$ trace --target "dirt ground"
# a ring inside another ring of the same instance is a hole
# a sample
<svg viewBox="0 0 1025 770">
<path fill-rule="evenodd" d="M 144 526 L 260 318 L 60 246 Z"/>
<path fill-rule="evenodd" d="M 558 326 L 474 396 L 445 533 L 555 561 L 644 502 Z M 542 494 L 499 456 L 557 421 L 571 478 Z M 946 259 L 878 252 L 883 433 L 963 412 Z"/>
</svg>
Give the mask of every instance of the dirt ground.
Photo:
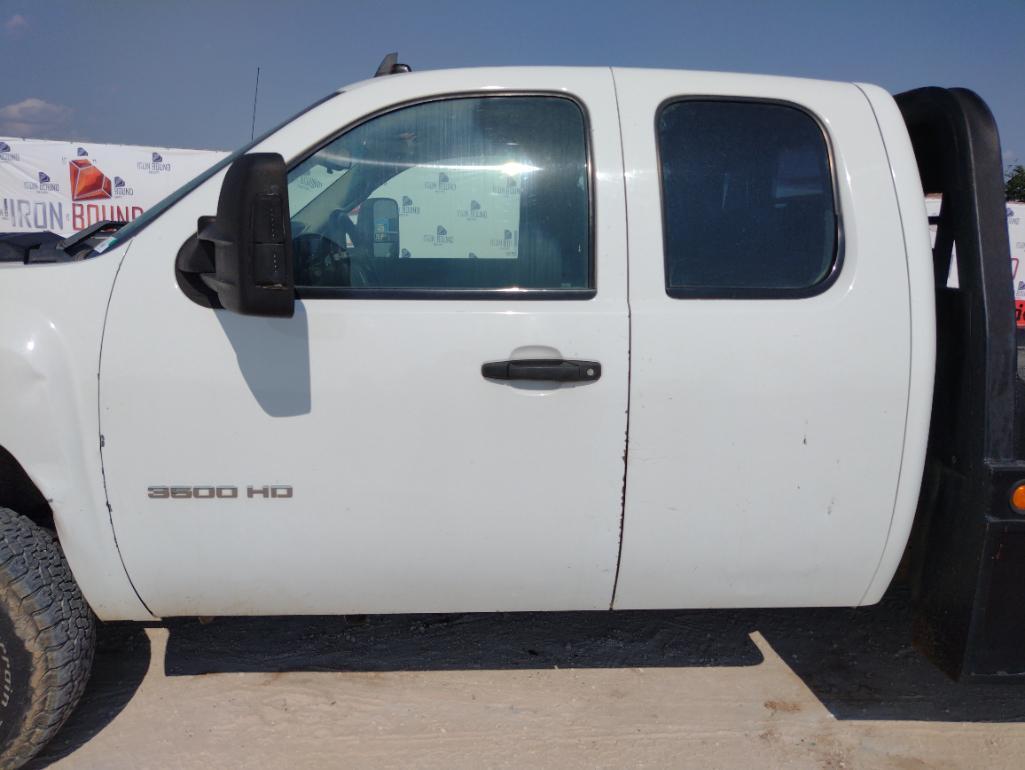
<svg viewBox="0 0 1025 770">
<path fill-rule="evenodd" d="M 544 768 L 979 768 L 1025 768 L 1025 687 L 1006 685 L 966 686 L 951 683 L 909 646 L 907 595 L 896 590 L 878 607 L 856 610 L 808 610 L 383 616 L 367 618 L 261 618 L 173 621 L 144 627 L 118 624 L 103 627 L 94 675 L 78 712 L 31 768 L 303 768 L 307 767 Z"/>
</svg>

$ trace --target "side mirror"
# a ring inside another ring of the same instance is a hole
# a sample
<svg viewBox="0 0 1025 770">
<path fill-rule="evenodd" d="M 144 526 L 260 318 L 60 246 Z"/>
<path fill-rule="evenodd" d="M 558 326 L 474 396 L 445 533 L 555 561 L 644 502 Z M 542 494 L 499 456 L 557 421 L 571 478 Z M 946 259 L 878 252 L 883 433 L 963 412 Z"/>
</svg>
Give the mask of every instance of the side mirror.
<svg viewBox="0 0 1025 770">
<path fill-rule="evenodd" d="M 216 217 L 200 217 L 196 234 L 187 240 L 176 257 L 176 274 L 179 285 L 190 299 L 205 307 L 222 308 L 244 315 L 279 317 L 293 317 L 295 297 L 286 168 L 281 154 L 255 153 L 240 156 L 228 167 L 219 196 Z"/>
</svg>

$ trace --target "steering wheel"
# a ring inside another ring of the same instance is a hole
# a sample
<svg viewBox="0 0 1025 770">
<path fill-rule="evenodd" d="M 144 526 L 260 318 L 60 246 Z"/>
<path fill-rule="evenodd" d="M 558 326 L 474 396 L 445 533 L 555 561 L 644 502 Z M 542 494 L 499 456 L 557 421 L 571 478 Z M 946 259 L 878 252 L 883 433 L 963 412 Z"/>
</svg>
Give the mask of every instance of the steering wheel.
<svg viewBox="0 0 1025 770">
<path fill-rule="evenodd" d="M 378 285 L 373 269 L 363 260 L 354 262 L 343 247 L 333 240 L 319 233 L 303 233 L 293 238 L 293 249 L 295 282 L 297 286 L 350 288 L 351 287 L 370 287 Z"/>
<path fill-rule="evenodd" d="M 295 283 L 299 286 L 349 286 L 349 271 L 344 249 L 334 241 L 318 233 L 303 233 L 293 238 L 293 248 Z"/>
<path fill-rule="evenodd" d="M 355 225 L 350 218 L 348 214 L 341 209 L 335 209 L 330 214 L 328 220 L 328 232 L 343 244 L 346 243 L 346 235 L 355 247 L 359 247 L 363 245 L 360 241 Z"/>
</svg>

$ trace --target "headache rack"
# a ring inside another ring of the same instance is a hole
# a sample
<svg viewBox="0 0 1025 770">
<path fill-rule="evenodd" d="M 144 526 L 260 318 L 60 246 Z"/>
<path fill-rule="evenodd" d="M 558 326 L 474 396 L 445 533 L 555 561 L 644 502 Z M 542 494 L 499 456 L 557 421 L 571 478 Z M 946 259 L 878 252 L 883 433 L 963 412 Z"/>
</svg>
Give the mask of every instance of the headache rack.
<svg viewBox="0 0 1025 770">
<path fill-rule="evenodd" d="M 1025 480 L 1025 418 L 1025 383 L 1018 377 L 1013 294 L 1000 142 L 993 116 L 979 96 L 965 89 L 921 88 L 895 96 L 913 143 L 925 193 L 943 195 L 933 255 L 936 286 L 937 364 L 927 462 L 910 553 L 915 609 L 914 643 L 953 677 L 971 679 L 1025 679 L 1025 516 L 1011 506 L 1011 491 Z M 959 287 L 947 288 L 947 275 L 955 252 Z"/>
</svg>

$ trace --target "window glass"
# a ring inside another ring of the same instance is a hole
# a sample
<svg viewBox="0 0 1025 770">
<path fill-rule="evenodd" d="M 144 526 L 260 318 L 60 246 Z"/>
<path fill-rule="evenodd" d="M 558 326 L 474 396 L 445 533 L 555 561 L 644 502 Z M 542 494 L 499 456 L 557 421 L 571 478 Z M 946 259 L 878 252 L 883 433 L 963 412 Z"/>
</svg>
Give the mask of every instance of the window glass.
<svg viewBox="0 0 1025 770">
<path fill-rule="evenodd" d="M 811 289 L 831 275 L 836 257 L 838 233 L 828 149 L 821 127 L 810 115 L 796 108 L 773 103 L 709 100 L 684 100 L 664 106 L 657 119 L 662 181 L 666 284 L 670 296 L 785 296 Z"/>
<path fill-rule="evenodd" d="M 297 284 L 300 288 L 482 291 L 507 289 L 586 290 L 591 288 L 588 168 L 584 117 L 575 102 L 561 97 L 509 96 L 449 99 L 410 106 L 373 118 L 342 135 L 291 170 L 288 184 Z"/>
</svg>

